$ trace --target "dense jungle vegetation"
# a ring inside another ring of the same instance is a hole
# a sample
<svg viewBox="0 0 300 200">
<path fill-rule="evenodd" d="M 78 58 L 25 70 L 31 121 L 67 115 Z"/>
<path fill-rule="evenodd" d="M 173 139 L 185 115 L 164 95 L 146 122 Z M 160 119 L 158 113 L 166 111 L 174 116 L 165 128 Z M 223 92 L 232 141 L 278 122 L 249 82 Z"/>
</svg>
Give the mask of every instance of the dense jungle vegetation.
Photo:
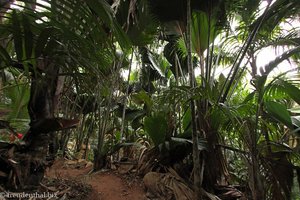
<svg viewBox="0 0 300 200">
<path fill-rule="evenodd" d="M 300 73 L 299 69 L 300 53 L 300 0 L 98 0 L 0 0 L 0 132 L 0 182 L 3 187 L 18 190 L 37 185 L 43 178 L 46 167 L 51 165 L 57 157 L 82 158 L 93 161 L 95 171 L 105 168 L 110 168 L 113 162 L 136 161 L 137 173 L 142 176 L 150 172 L 175 174 L 184 186 L 193 191 L 193 199 L 230 199 L 279 200 L 300 199 L 300 114 Z"/>
</svg>

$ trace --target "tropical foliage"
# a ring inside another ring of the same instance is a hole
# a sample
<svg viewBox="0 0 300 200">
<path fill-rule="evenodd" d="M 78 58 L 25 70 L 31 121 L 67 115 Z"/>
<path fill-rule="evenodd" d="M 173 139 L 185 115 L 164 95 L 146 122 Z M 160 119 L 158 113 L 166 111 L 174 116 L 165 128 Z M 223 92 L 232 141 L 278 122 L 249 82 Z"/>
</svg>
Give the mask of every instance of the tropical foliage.
<svg viewBox="0 0 300 200">
<path fill-rule="evenodd" d="M 280 0 L 256 1 L 244 0 L 228 1 L 224 0 L 210 1 L 133 0 L 127 1 L 115 0 L 109 1 L 99 0 L 77 1 L 61 0 L 25 1 L 1 1 L 0 36 L 1 96 L 0 108 L 1 120 L 9 121 L 14 130 L 23 131 L 29 130 L 24 138 L 25 148 L 34 149 L 44 146 L 43 152 L 39 154 L 29 151 L 28 155 L 41 159 L 46 156 L 75 156 L 93 159 L 95 170 L 110 166 L 111 158 L 122 161 L 120 149 L 139 147 L 142 151 L 139 155 L 138 172 L 143 175 L 151 171 L 175 174 L 195 192 L 193 199 L 297 199 L 300 182 L 299 140 L 300 122 L 299 112 L 300 102 L 299 75 L 300 41 L 299 0 Z M 13 182 L 8 186 L 18 188 L 30 183 L 25 181 L 33 172 L 27 169 L 27 174 L 15 174 L 20 184 Z M 0 147 L 8 151 L 13 147 L 2 141 Z M 22 159 L 22 152 L 16 151 L 15 159 Z M 9 162 L 12 170 L 19 172 L 19 168 Z M 1 154 L 1 166 L 7 158 Z M 80 121 L 76 129 L 66 130 L 76 124 Z M 131 156 L 125 150 L 122 158 Z M 10 169 L 0 169 L 8 174 Z M 88 146 L 92 147 L 93 151 L 88 152 Z M 70 152 L 71 143 L 74 147 Z"/>
</svg>

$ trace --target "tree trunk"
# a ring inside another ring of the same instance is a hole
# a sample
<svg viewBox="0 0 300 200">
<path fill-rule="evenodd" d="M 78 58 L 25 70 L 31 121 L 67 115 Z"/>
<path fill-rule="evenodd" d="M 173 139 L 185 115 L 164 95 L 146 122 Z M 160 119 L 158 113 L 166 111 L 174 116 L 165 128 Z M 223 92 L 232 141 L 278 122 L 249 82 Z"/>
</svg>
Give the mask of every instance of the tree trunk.
<svg viewBox="0 0 300 200">
<path fill-rule="evenodd" d="M 195 105 L 195 101 L 191 98 L 190 105 L 192 117 L 192 130 L 193 150 L 193 163 L 194 183 L 195 199 L 202 199 L 201 194 L 201 174 L 200 157 L 200 153 L 198 149 L 198 135 L 196 125 L 197 125 L 196 120 Z M 191 1 L 187 0 L 187 17 L 186 40 L 188 55 L 187 62 L 189 74 L 189 79 L 190 87 L 194 89 L 194 76 L 192 63 L 191 44 Z"/>
<path fill-rule="evenodd" d="M 105 153 L 103 156 L 97 149 L 94 149 L 94 170 L 96 171 L 101 169 L 105 167 L 106 167 L 107 162 Z"/>
<path fill-rule="evenodd" d="M 249 171 L 249 177 L 250 179 L 249 184 L 252 194 L 252 196 L 253 200 L 258 200 L 265 199 L 265 191 L 263 185 L 263 183 L 259 168 L 259 159 L 255 152 L 254 154 L 255 155 L 251 155 L 251 161 Z M 253 152 L 251 153 L 253 154 Z"/>
<path fill-rule="evenodd" d="M 15 152 L 14 158 L 17 162 L 16 166 L 14 167 L 15 175 L 18 179 L 18 184 L 12 177 L 9 181 L 9 185 L 14 187 L 16 189 L 26 189 L 25 186 L 31 188 L 31 186 L 38 186 L 40 182 L 43 178 L 46 167 L 52 163 L 46 158 L 49 152 L 49 144 L 51 144 L 51 134 L 48 130 L 52 131 L 54 120 L 54 98 L 57 84 L 58 68 L 51 64 L 48 66 L 45 60 L 45 66 L 43 66 L 45 70 L 45 76 L 41 75 L 39 76 L 36 74 L 32 76 L 30 99 L 28 104 L 28 108 L 30 119 L 30 129 L 24 137 L 23 139 L 26 144 L 26 148 L 22 151 Z"/>
</svg>

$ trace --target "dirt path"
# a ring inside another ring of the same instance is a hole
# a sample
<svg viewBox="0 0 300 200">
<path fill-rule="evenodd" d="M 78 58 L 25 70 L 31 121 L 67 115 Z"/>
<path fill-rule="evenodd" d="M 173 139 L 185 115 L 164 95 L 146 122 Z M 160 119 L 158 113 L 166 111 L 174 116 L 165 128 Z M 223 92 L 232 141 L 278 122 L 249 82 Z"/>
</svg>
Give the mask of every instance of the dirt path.
<svg viewBox="0 0 300 200">
<path fill-rule="evenodd" d="M 59 160 L 61 161 L 56 161 L 54 165 L 50 168 L 46 174 L 46 176 L 53 178 L 66 179 L 80 181 L 88 184 L 92 186 L 92 192 L 86 200 L 146 200 L 145 193 L 143 189 L 143 185 L 140 179 L 136 178 L 133 176 L 123 176 L 113 171 L 100 172 L 89 174 L 92 168 L 92 166 L 85 168 L 80 169 L 66 168 L 63 160 Z"/>
</svg>

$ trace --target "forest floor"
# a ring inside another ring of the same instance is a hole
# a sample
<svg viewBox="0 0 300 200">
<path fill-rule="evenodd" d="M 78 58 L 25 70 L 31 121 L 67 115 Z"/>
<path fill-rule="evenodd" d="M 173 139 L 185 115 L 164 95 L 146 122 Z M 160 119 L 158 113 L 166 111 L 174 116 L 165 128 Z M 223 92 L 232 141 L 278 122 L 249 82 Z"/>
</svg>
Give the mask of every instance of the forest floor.
<svg viewBox="0 0 300 200">
<path fill-rule="evenodd" d="M 138 177 L 134 174 L 121 174 L 115 170 L 111 170 L 101 171 L 94 173 L 90 173 L 92 169 L 92 164 L 81 167 L 77 167 L 75 168 L 65 163 L 68 163 L 64 160 L 57 160 L 47 172 L 46 175 L 47 179 L 61 180 L 60 183 L 66 180 L 84 185 L 90 185 L 89 189 L 84 189 L 83 193 L 86 193 L 84 199 L 89 200 L 147 200 L 145 193 L 143 184 L 142 179 Z"/>
</svg>

